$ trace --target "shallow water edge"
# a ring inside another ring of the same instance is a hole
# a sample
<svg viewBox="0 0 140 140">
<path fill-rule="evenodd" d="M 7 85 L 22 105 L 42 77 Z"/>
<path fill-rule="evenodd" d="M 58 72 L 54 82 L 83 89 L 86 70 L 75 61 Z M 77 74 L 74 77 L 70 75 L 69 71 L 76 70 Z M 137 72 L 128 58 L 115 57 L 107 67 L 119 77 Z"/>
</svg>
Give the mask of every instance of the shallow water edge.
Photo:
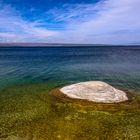
<svg viewBox="0 0 140 140">
<path fill-rule="evenodd" d="M 137 101 L 131 102 L 131 104 L 114 105 L 108 105 L 104 106 L 101 104 L 90 104 L 88 105 L 83 103 L 75 102 L 64 100 L 57 98 L 51 94 L 52 89 L 57 88 L 56 84 L 49 83 L 51 84 L 32 84 L 17 86 L 6 88 L 0 91 L 0 139 L 11 139 L 39 140 L 37 139 L 50 140 L 58 139 L 62 140 L 67 139 L 72 140 L 81 139 L 85 140 L 96 139 L 139 139 L 140 137 L 140 97 L 138 94 L 136 97 Z"/>
</svg>

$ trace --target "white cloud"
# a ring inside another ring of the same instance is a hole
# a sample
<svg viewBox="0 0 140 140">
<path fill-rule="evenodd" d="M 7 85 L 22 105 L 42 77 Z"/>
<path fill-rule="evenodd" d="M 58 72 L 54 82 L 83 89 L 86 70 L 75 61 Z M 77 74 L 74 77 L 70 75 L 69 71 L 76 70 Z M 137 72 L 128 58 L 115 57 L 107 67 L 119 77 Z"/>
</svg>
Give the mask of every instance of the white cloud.
<svg viewBox="0 0 140 140">
<path fill-rule="evenodd" d="M 47 25 L 47 24 L 44 18 L 40 19 L 34 22 L 30 22 L 23 19 L 19 12 L 14 9 L 10 6 L 0 6 L 0 36 L 1 40 L 6 41 L 4 40 L 11 41 L 13 40 L 18 41 L 40 41 L 53 42 L 76 43 L 84 43 L 107 44 L 129 44 L 137 42 L 140 42 L 140 7 L 139 9 L 140 1 L 138 0 L 103 0 L 95 4 L 80 4 L 70 5 L 68 4 L 64 5 L 60 8 L 55 8 L 50 10 L 45 13 L 44 12 L 45 18 L 51 20 L 55 26 L 54 29 L 56 30 L 49 30 L 41 25 Z M 55 29 L 61 23 L 63 27 L 62 31 Z"/>
<path fill-rule="evenodd" d="M 23 19 L 19 12 L 17 11 L 9 5 L 3 5 L 1 2 L 0 5 L 0 42 L 25 42 L 42 41 L 46 41 L 48 37 L 53 36 L 55 36 L 57 33 L 57 31 L 52 31 L 45 28 L 39 27 L 38 26 L 39 23 L 35 21 L 36 22 L 32 22 L 24 20 Z"/>
<path fill-rule="evenodd" d="M 100 44 L 104 43 L 119 44 L 127 44 L 136 42 L 140 42 L 140 14 L 139 16 L 140 11 L 139 4 L 140 6 L 140 1 L 138 0 L 106 0 L 101 3 L 97 4 L 96 5 L 96 17 L 94 14 L 94 7 L 95 5 L 89 7 L 88 11 L 92 11 L 93 9 L 93 13 L 84 18 L 85 22 L 81 22 L 81 20 L 78 21 L 80 22 L 75 23 L 71 23 L 67 25 L 67 30 L 65 30 L 62 34 L 61 39 L 58 40 L 66 40 L 70 42 L 71 39 L 73 42 L 86 43 L 96 43 Z M 74 14 L 78 11 L 74 10 L 73 12 Z M 81 11 L 85 11 L 81 7 Z"/>
</svg>

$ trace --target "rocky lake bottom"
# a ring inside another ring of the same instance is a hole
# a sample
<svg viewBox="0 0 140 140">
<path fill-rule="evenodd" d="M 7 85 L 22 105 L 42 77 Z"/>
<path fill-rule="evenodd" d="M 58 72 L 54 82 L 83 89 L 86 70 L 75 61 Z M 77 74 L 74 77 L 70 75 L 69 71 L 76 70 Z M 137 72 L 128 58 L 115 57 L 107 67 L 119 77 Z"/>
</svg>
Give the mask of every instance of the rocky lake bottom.
<svg viewBox="0 0 140 140">
<path fill-rule="evenodd" d="M 0 139 L 3 140 L 7 139 L 8 140 L 23 140 L 53 140 L 57 139 L 64 140 L 75 140 L 80 139 L 84 140 L 99 139 L 107 139 L 111 140 L 116 139 L 131 139 L 138 140 L 140 137 L 140 96 L 138 95 L 131 101 L 126 103 L 112 104 L 104 104 L 88 103 L 80 101 L 73 101 L 55 97 L 51 93 L 52 85 L 40 84 L 31 84 L 33 85 L 28 85 L 12 87 L 5 89 L 0 92 L 1 97 L 0 104 Z"/>
</svg>

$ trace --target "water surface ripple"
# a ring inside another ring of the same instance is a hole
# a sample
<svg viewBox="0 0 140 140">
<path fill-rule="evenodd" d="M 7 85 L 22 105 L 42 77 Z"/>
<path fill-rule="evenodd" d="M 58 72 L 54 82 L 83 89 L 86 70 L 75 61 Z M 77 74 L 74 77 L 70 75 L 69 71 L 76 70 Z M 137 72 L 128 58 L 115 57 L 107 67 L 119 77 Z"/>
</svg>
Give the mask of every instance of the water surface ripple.
<svg viewBox="0 0 140 140">
<path fill-rule="evenodd" d="M 63 85 L 77 82 L 81 81 L 92 80 L 101 80 L 109 83 L 113 85 L 135 90 L 140 90 L 140 47 L 133 46 L 125 47 L 95 47 L 90 47 L 85 47 L 29 47 L 31 48 L 25 47 L 0 47 L 0 88 L 6 87 L 11 85 L 47 82 L 45 83 L 54 82 L 58 85 Z"/>
</svg>

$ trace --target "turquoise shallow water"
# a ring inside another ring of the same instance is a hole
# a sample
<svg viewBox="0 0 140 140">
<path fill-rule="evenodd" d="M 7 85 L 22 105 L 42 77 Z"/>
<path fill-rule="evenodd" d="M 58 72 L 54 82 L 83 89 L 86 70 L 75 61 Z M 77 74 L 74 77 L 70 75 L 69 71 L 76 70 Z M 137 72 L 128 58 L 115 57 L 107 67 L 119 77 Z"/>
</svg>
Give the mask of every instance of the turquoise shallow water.
<svg viewBox="0 0 140 140">
<path fill-rule="evenodd" d="M 117 86 L 130 89 L 139 90 L 140 88 L 140 47 L 131 46 L 127 47 L 104 47 L 106 46 L 100 47 L 90 47 L 85 47 L 34 47 L 30 48 L 26 47 L 0 47 L 0 87 L 2 88 L 13 85 L 35 83 L 48 83 L 52 82 L 59 86 L 76 82 L 90 80 L 101 80 Z"/>
</svg>

